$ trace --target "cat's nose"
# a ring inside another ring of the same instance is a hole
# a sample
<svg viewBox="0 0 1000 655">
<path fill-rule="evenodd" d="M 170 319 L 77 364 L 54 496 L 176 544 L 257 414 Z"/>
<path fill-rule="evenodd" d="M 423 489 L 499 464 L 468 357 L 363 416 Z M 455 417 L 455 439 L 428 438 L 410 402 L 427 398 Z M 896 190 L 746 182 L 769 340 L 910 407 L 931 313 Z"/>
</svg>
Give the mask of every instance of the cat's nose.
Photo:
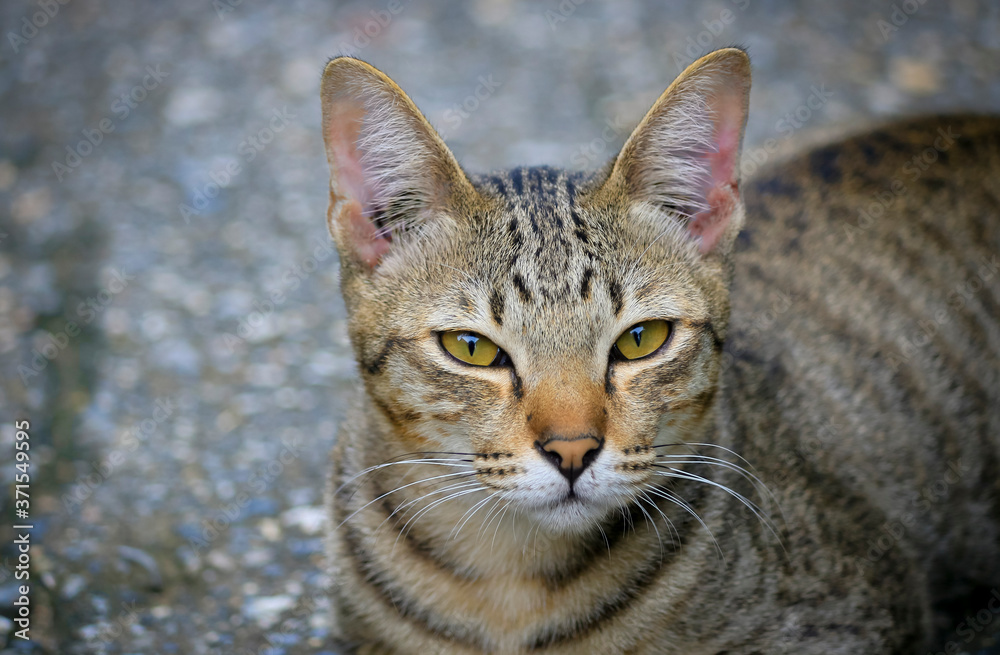
<svg viewBox="0 0 1000 655">
<path fill-rule="evenodd" d="M 536 442 L 536 447 L 545 459 L 555 466 L 563 476 L 567 478 L 571 485 L 574 481 L 596 458 L 603 446 L 603 440 L 589 435 L 570 439 L 558 438 L 552 438 L 544 442 Z"/>
</svg>

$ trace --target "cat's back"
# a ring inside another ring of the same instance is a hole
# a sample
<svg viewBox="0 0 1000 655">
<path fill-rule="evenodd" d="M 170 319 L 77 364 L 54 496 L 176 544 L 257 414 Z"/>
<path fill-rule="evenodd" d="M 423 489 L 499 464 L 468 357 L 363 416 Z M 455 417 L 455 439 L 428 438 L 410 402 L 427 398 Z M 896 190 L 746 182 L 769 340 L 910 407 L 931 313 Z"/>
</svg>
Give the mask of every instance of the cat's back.
<svg viewBox="0 0 1000 655">
<path fill-rule="evenodd" d="M 759 173 L 744 183 L 748 222 L 735 259 L 732 326 L 725 384 L 748 425 L 780 426 L 773 442 L 751 445 L 774 469 L 808 469 L 870 499 L 884 512 L 888 537 L 870 550 L 872 561 L 901 542 L 914 545 L 920 556 L 933 559 L 942 583 L 960 576 L 1000 582 L 1000 238 L 1000 118 L 948 116 L 902 122 L 811 151 Z"/>
</svg>

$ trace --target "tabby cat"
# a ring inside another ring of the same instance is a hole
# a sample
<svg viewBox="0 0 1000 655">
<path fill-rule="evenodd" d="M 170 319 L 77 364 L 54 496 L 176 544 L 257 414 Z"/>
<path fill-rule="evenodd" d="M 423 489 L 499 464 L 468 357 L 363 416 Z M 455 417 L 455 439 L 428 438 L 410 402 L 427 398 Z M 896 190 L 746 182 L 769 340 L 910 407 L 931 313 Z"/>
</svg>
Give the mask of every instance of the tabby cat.
<svg viewBox="0 0 1000 655">
<path fill-rule="evenodd" d="M 663 93 L 608 166 L 592 176 L 544 167 L 468 176 L 414 104 L 386 75 L 354 58 L 330 61 L 322 81 L 323 130 L 331 173 L 328 225 L 338 249 L 352 342 L 364 386 L 337 439 L 328 491 L 331 525 L 328 544 L 336 629 L 348 653 L 914 654 L 939 639 L 938 611 L 980 586 L 1000 586 L 1000 274 L 1000 120 L 970 117 L 924 119 L 893 125 L 771 166 L 741 184 L 740 153 L 750 90 L 750 62 L 742 50 L 724 48 L 696 61 Z"/>
</svg>

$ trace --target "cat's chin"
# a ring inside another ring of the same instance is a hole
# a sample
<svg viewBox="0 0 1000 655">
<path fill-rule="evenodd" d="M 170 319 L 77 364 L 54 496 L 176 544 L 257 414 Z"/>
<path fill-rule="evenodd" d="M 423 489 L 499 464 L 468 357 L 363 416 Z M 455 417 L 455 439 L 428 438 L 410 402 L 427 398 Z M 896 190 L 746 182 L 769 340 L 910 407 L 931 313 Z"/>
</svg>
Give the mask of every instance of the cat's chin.
<svg viewBox="0 0 1000 655">
<path fill-rule="evenodd" d="M 532 511 L 541 531 L 548 532 L 555 535 L 581 535 L 596 530 L 614 508 L 590 501 L 585 501 L 578 498 L 567 498 L 556 503 L 540 507 L 533 507 Z"/>
</svg>

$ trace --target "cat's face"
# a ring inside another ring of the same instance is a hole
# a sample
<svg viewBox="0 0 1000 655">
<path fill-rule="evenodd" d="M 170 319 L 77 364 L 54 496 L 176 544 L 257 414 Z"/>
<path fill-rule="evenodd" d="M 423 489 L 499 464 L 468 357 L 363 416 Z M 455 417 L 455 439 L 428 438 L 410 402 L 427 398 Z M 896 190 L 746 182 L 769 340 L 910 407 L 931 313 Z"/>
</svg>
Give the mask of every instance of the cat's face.
<svg viewBox="0 0 1000 655">
<path fill-rule="evenodd" d="M 469 180 L 403 93 L 378 72 L 354 60 L 334 60 L 324 80 L 324 120 L 333 176 L 330 222 L 340 253 L 352 338 L 370 399 L 393 429 L 386 453 L 463 453 L 475 470 L 477 481 L 553 530 L 579 531 L 644 492 L 666 447 L 699 436 L 710 413 L 728 313 L 726 259 L 742 220 L 734 169 L 745 115 L 746 56 L 738 52 L 706 62 L 702 71 L 682 77 L 664 94 L 608 170 L 588 180 L 551 169 L 525 169 Z"/>
</svg>

